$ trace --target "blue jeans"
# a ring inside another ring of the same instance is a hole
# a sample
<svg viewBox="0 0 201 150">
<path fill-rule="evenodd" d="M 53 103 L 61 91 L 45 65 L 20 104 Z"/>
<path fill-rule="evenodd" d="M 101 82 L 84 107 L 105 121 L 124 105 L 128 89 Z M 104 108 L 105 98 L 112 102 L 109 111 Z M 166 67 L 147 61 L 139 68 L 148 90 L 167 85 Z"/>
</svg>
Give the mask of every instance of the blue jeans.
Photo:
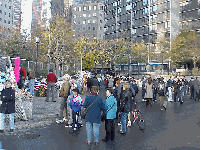
<svg viewBox="0 0 201 150">
<path fill-rule="evenodd" d="M 121 112 L 121 130 L 124 132 L 126 132 L 126 125 L 128 113 L 127 112 L 125 113 L 126 112 Z"/>
<path fill-rule="evenodd" d="M 29 83 L 29 87 L 31 95 L 34 96 L 34 89 L 35 79 L 31 79 Z"/>
<path fill-rule="evenodd" d="M 14 113 L 10 113 L 12 114 L 9 114 L 9 120 L 10 118 L 9 123 L 9 127 L 10 129 L 14 129 Z M 4 130 L 4 124 L 5 114 L 4 113 L 0 113 L 0 130 Z"/>
<path fill-rule="evenodd" d="M 92 128 L 93 128 L 94 142 L 98 142 L 99 138 L 99 130 L 100 124 L 96 123 L 94 123 L 86 122 L 87 137 L 87 141 L 90 142 L 91 142 L 91 139 L 92 135 L 91 137 L 92 132 Z"/>
<path fill-rule="evenodd" d="M 181 91 L 180 94 L 180 102 L 182 102 L 183 101 L 184 91 Z"/>
</svg>

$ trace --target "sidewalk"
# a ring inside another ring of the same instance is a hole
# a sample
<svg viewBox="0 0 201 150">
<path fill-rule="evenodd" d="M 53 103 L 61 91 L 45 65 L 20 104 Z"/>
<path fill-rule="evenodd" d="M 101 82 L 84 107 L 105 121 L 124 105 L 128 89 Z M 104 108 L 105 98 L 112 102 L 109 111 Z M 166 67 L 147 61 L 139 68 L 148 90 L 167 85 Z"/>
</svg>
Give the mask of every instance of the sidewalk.
<svg viewBox="0 0 201 150">
<path fill-rule="evenodd" d="M 22 131 L 27 129 L 41 126 L 45 126 L 52 123 L 56 121 L 59 116 L 59 110 L 62 98 L 62 97 L 55 98 L 56 102 L 47 102 L 45 101 L 46 97 L 34 97 L 33 104 L 32 115 L 32 119 L 31 119 L 27 121 L 16 121 L 15 123 L 14 130 L 17 131 Z M 4 131 L 7 132 L 9 132 L 9 123 L 5 123 L 5 127 Z M 85 98 L 85 95 L 81 95 L 84 101 Z M 50 99 L 51 101 L 51 98 Z"/>
</svg>

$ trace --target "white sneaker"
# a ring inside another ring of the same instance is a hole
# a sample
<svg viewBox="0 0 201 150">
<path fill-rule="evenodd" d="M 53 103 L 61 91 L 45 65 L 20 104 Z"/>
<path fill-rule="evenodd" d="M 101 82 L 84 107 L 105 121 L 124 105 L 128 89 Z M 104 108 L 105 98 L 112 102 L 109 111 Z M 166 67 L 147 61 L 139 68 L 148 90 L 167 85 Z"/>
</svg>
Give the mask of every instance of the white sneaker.
<svg viewBox="0 0 201 150">
<path fill-rule="evenodd" d="M 131 127 L 131 121 L 128 121 L 127 127 Z"/>
<path fill-rule="evenodd" d="M 56 123 L 63 123 L 65 121 L 61 120 L 57 120 Z"/>
<path fill-rule="evenodd" d="M 117 126 L 121 126 L 121 122 L 117 124 L 119 125 Z"/>
<path fill-rule="evenodd" d="M 64 117 L 63 120 L 65 122 L 68 120 Z"/>
</svg>

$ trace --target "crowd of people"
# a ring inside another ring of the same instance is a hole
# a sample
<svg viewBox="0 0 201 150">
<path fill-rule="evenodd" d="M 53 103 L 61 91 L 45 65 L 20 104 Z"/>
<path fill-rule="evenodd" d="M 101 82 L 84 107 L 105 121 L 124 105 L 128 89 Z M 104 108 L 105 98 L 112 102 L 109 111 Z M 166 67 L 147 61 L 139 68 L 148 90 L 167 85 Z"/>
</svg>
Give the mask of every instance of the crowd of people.
<svg viewBox="0 0 201 150">
<path fill-rule="evenodd" d="M 152 102 L 159 102 L 162 110 L 166 110 L 168 100 L 169 101 L 180 102 L 180 104 L 184 103 L 183 96 L 189 94 L 191 99 L 199 102 L 200 94 L 200 83 L 197 77 L 191 77 L 190 82 L 184 77 L 170 77 L 166 82 L 163 77 L 152 78 L 151 75 L 147 77 L 143 76 L 140 82 L 134 78 L 122 76 L 115 76 L 115 77 L 108 75 L 103 76 L 99 75 L 93 75 L 87 76 L 85 73 L 82 78 L 77 78 L 77 76 L 72 76 L 66 75 L 62 77 L 63 83 L 59 95 L 62 99 L 59 114 L 59 120 L 55 121 L 58 123 L 66 122 L 64 127 L 69 127 L 71 128 L 70 132 L 73 133 L 83 126 L 81 115 L 84 109 L 88 110 L 85 118 L 87 134 L 87 139 L 86 143 L 90 146 L 92 137 L 92 130 L 93 132 L 95 145 L 98 145 L 99 139 L 99 130 L 102 114 L 105 114 L 105 125 L 106 137 L 101 141 L 105 142 L 115 139 L 115 119 L 117 119 L 120 127 L 119 134 L 125 134 L 127 127 L 132 125 L 132 107 L 136 100 L 136 96 L 141 88 L 142 92 L 142 101 L 146 101 L 146 107 L 152 106 Z M 55 84 L 57 80 L 52 68 L 47 76 L 47 97 L 46 102 L 49 102 L 52 94 L 52 102 L 55 102 Z M 13 106 L 13 97 L 8 97 L 8 99 L 3 90 L 0 99 L 7 104 Z M 13 131 L 13 109 L 7 110 L 6 112 L 2 106 L 1 114 L 9 113 L 11 117 L 10 129 Z M 106 99 L 104 100 L 98 95 L 101 88 L 105 91 Z M 2 132 L 4 127 L 1 119 L 0 133 Z M 5 90 L 10 90 L 9 81 Z M 33 78 L 30 73 L 30 82 L 32 85 Z M 85 99 L 81 98 L 84 93 L 86 95 Z M 24 79 L 23 71 L 21 71 L 22 79 Z"/>
</svg>

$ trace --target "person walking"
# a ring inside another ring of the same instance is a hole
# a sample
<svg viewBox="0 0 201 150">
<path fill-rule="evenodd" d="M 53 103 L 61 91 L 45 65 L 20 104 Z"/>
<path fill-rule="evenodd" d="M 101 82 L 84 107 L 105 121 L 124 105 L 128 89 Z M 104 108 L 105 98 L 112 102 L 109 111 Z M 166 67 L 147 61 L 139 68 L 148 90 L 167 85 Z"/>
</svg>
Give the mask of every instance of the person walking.
<svg viewBox="0 0 201 150">
<path fill-rule="evenodd" d="M 111 75 L 108 80 L 108 88 L 113 88 L 113 84 L 114 80 Z"/>
<path fill-rule="evenodd" d="M 153 98 L 153 84 L 150 77 L 149 79 L 148 77 L 147 83 L 145 85 L 145 91 L 146 89 L 145 95 L 146 103 L 146 107 L 148 107 L 148 105 L 152 106 L 151 103 L 151 102 Z"/>
<path fill-rule="evenodd" d="M 168 101 L 173 101 L 173 87 L 172 89 L 173 84 L 172 77 L 170 76 L 167 82 L 168 98 Z"/>
<path fill-rule="evenodd" d="M 153 79 L 153 101 L 156 101 L 158 90 L 158 83 L 156 79 Z"/>
<path fill-rule="evenodd" d="M 180 97 L 180 92 L 181 88 L 180 90 L 181 86 L 181 83 L 179 79 L 178 78 L 174 79 L 177 81 L 173 83 L 175 84 L 173 86 L 174 96 L 174 102 L 176 102 L 178 98 L 180 99 L 180 103 L 182 103 Z"/>
<path fill-rule="evenodd" d="M 165 100 L 165 83 L 163 79 L 163 77 L 161 77 L 159 81 L 158 87 L 158 91 L 159 97 L 160 106 L 164 107 L 162 108 L 160 109 L 162 110 L 166 110 L 167 102 Z"/>
<path fill-rule="evenodd" d="M 118 132 L 122 134 L 125 134 L 126 132 L 126 122 L 128 115 L 128 114 L 130 111 L 130 103 L 132 96 L 132 94 L 129 89 L 130 87 L 129 88 L 129 83 L 125 82 L 124 84 L 123 82 L 123 89 L 120 100 L 120 104 L 121 120 L 121 128 Z"/>
<path fill-rule="evenodd" d="M 193 80 L 194 92 L 194 99 L 196 102 L 197 98 L 199 102 L 200 96 L 200 82 L 196 76 L 194 82 Z"/>
<path fill-rule="evenodd" d="M 73 88 L 73 98 L 70 102 L 70 106 L 72 110 L 72 111 L 73 127 L 71 131 L 70 131 L 71 133 L 76 131 L 78 128 L 79 127 L 78 122 L 79 112 L 80 114 L 82 103 L 83 105 L 83 101 L 80 95 L 78 95 L 79 90 L 77 89 L 79 88 L 75 88 L 74 90 Z"/>
<path fill-rule="evenodd" d="M 188 84 L 189 89 L 190 93 L 190 99 L 194 99 L 194 87 L 193 80 L 194 82 L 194 77 L 191 77 L 191 78 Z"/>
<path fill-rule="evenodd" d="M 117 102 L 117 106 L 116 119 L 118 119 L 118 123 L 120 123 L 120 119 L 119 115 L 120 111 L 120 100 L 117 93 L 118 93 L 118 86 L 120 85 L 120 81 L 118 80 L 117 79 L 114 90 L 113 91 L 113 96 L 116 98 Z"/>
<path fill-rule="evenodd" d="M 35 80 L 34 73 L 31 69 L 29 72 L 28 81 L 29 79 L 29 85 L 30 93 L 33 97 L 34 95 L 34 90 Z"/>
<path fill-rule="evenodd" d="M 6 81 L 5 84 L 5 89 L 3 89 L 1 93 L 0 110 L 0 133 L 3 133 L 4 131 L 4 124 L 5 114 L 9 114 L 9 119 L 10 117 L 9 123 L 9 127 L 11 132 L 15 131 L 14 130 L 14 121 L 15 105 L 15 93 L 14 89 L 11 88 L 11 83 L 10 81 Z"/>
<path fill-rule="evenodd" d="M 17 84 L 19 89 L 24 89 L 24 85 L 26 77 L 26 72 L 24 68 L 22 67 L 19 68 L 20 72 L 20 76 L 19 80 Z"/>
<path fill-rule="evenodd" d="M 106 112 L 105 128 L 106 132 L 106 136 L 102 141 L 106 142 L 110 140 L 114 140 L 115 138 L 115 124 L 114 119 L 116 118 L 117 106 L 117 101 L 115 97 L 114 97 L 112 93 L 112 89 L 111 88 L 106 90 L 106 95 L 107 97 L 103 107 L 105 114 Z"/>
<path fill-rule="evenodd" d="M 146 78 L 143 78 L 142 85 L 142 101 L 146 101 L 144 99 L 145 93 L 146 89 L 145 91 Z"/>
<path fill-rule="evenodd" d="M 55 122 L 58 123 L 62 123 L 67 119 L 67 101 L 69 94 L 70 96 L 70 91 L 71 85 L 69 81 L 68 82 L 68 77 L 63 76 L 65 77 L 63 78 L 64 82 L 61 88 L 61 90 L 59 94 L 59 97 L 63 97 L 61 101 L 61 103 L 59 113 L 59 118 L 61 118 L 57 121 Z M 64 118 L 64 108 L 65 110 L 65 116 L 66 118 Z"/>
<path fill-rule="evenodd" d="M 47 76 L 47 99 L 44 101 L 49 102 L 50 94 L 50 90 L 51 88 L 52 98 L 52 102 L 57 102 L 53 99 L 55 99 L 54 94 L 55 96 L 55 84 L 57 81 L 56 75 L 53 73 L 53 69 L 50 69 L 49 72 L 50 72 Z"/>
<path fill-rule="evenodd" d="M 101 112 L 103 109 L 103 105 L 102 98 L 98 96 L 99 88 L 96 86 L 92 86 L 91 90 L 91 94 L 90 96 L 86 96 L 83 106 L 83 108 L 88 108 L 91 104 L 91 107 L 89 108 L 85 118 L 87 134 L 87 140 L 86 142 L 89 146 L 91 143 L 91 135 L 93 130 L 93 132 L 95 145 L 98 145 L 99 135 L 99 130 L 101 119 Z"/>
</svg>

